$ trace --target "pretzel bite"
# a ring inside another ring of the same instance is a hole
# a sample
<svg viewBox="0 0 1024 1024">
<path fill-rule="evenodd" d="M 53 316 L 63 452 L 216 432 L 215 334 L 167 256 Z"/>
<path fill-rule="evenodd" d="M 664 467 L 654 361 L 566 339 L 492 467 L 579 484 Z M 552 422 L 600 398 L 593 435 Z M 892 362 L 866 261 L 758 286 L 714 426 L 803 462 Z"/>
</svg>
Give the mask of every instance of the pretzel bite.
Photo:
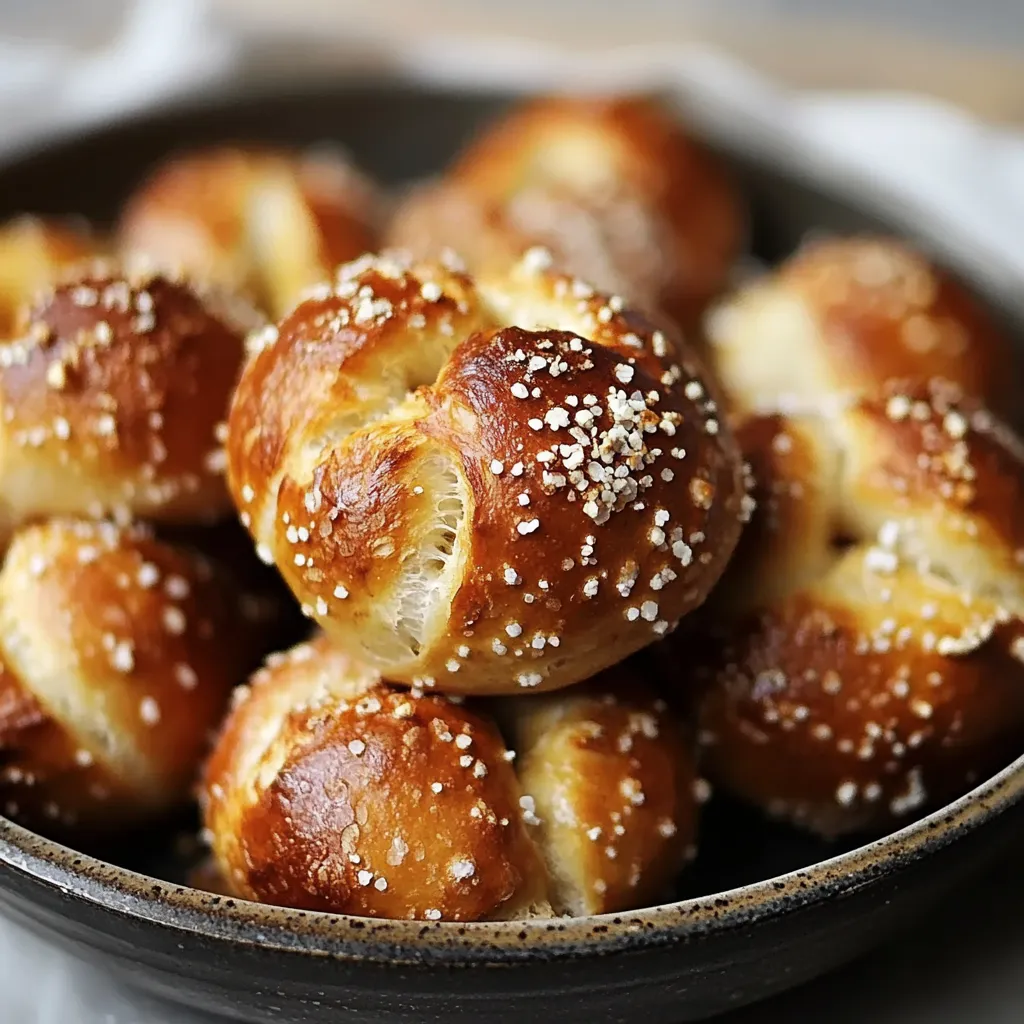
<svg viewBox="0 0 1024 1024">
<path fill-rule="evenodd" d="M 374 248 L 380 201 L 373 186 L 340 156 L 327 150 L 303 153 L 262 149 L 218 148 L 177 157 L 158 167 L 127 202 L 119 229 L 121 245 L 129 253 L 146 257 L 165 269 L 185 269 L 198 280 L 215 282 L 228 289 L 245 291 L 273 317 L 283 316 L 306 288 L 330 278 L 334 267 Z"/>
<path fill-rule="evenodd" d="M 19 337 L 0 346 L 0 533 L 5 534 L 27 520 L 47 515 L 134 516 L 173 522 L 209 521 L 224 515 L 231 506 L 223 481 L 223 452 L 216 434 L 223 420 L 243 355 L 246 323 L 234 321 L 235 307 L 230 311 L 201 298 L 190 286 L 158 275 L 122 273 L 108 267 L 45 292 L 24 314 Z"/>
<path fill-rule="evenodd" d="M 529 699 L 504 698 L 498 717 L 517 753 L 516 763 L 520 785 L 531 797 L 539 829 L 538 841 L 547 863 L 552 905 L 562 912 L 582 916 L 651 905 L 665 900 L 680 868 L 696 851 L 699 787 L 690 741 L 663 702 L 635 677 L 636 670 L 629 662 L 611 669 L 582 687 Z"/>
<path fill-rule="evenodd" d="M 70 268 L 102 255 L 102 246 L 85 229 L 72 223 L 26 216 L 21 216 L 0 225 L 0 339 L 9 338 L 15 330 L 19 311 L 22 305 L 30 301 L 36 292 L 55 283 Z"/>
<path fill-rule="evenodd" d="M 284 905 L 376 917 L 463 921 L 609 911 L 637 905 L 669 885 L 694 834 L 693 778 L 689 752 L 668 712 L 645 694 L 620 698 L 600 685 L 584 694 L 515 701 L 513 729 L 526 743 L 521 771 L 484 705 L 472 709 L 435 694 L 409 692 L 382 682 L 321 637 L 275 657 L 240 691 L 207 768 L 202 795 L 204 817 L 220 873 L 237 896 Z"/>
<path fill-rule="evenodd" d="M 40 830 L 81 837 L 136 826 L 183 804 L 230 692 L 247 670 L 250 652 L 231 591 L 209 564 L 157 541 L 139 528 L 121 529 L 109 523 L 53 520 L 17 532 L 0 573 L 0 799 L 4 813 Z"/>
<path fill-rule="evenodd" d="M 982 408 L 945 383 L 890 388 L 876 398 L 861 398 L 833 417 L 767 417 L 746 422 L 738 433 L 758 473 L 757 512 L 708 618 L 720 632 L 698 673 L 709 687 L 701 709 L 707 771 L 714 781 L 772 812 L 827 835 L 890 827 L 953 798 L 1009 762 L 1024 746 L 1024 454 L 1017 439 Z"/>
<path fill-rule="evenodd" d="M 586 679 L 668 632 L 683 615 L 703 601 L 733 551 L 746 507 L 738 454 L 709 397 L 704 372 L 694 356 L 579 281 L 548 271 L 535 251 L 509 275 L 477 281 L 439 265 L 407 266 L 390 257 L 366 258 L 342 269 L 335 287 L 309 300 L 262 337 L 242 376 L 230 413 L 227 448 L 230 487 L 263 558 L 274 561 L 306 609 L 339 645 L 395 681 L 479 694 L 556 688 Z"/>
<path fill-rule="evenodd" d="M 493 723 L 437 695 L 416 697 L 386 684 L 321 638 L 270 660 L 238 697 L 207 768 L 203 793 L 206 823 L 221 870 L 240 896 L 289 906 L 381 917 L 466 920 L 526 915 L 532 906 L 544 909 L 544 871 L 523 819 L 514 771 Z"/>
<path fill-rule="evenodd" d="M 744 216 L 738 195 L 724 168 L 655 103 L 641 98 L 596 99 L 548 98 L 523 105 L 485 131 L 469 145 L 439 181 L 417 188 L 398 209 L 389 230 L 388 245 L 409 250 L 418 258 L 435 258 L 446 245 L 460 254 L 474 272 L 503 272 L 533 245 L 549 246 L 561 267 L 651 313 L 663 312 L 689 326 L 725 283 L 738 256 L 743 239 Z"/>
<path fill-rule="evenodd" d="M 933 378 L 947 379 L 1003 417 L 1015 413 L 1019 391 L 1012 348 L 982 307 L 951 276 L 902 243 L 886 238 L 857 237 L 810 243 L 775 271 L 756 279 L 708 315 L 706 326 L 713 363 L 737 413 L 818 408 L 825 395 L 840 403 L 852 394 L 876 394 L 889 381 L 924 383 Z"/>
</svg>

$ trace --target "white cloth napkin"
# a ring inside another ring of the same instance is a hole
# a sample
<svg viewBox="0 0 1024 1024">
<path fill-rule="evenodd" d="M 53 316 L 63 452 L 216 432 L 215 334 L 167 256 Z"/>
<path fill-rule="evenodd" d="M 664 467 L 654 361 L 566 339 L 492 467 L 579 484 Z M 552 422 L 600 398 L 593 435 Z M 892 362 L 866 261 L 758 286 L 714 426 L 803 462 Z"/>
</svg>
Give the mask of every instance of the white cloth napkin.
<svg viewBox="0 0 1024 1024">
<path fill-rule="evenodd" d="M 650 86 L 672 90 L 692 118 L 714 136 L 742 135 L 747 144 L 781 160 L 797 173 L 872 186 L 873 201 L 893 218 L 926 233 L 934 243 L 969 255 L 977 270 L 1001 286 L 1024 284 L 1024 136 L 984 126 L 956 109 L 913 96 L 795 93 L 764 80 L 720 53 L 666 45 L 620 48 L 613 53 L 577 52 L 509 39 L 459 37 L 448 32 L 409 40 L 373 40 L 373 53 L 387 55 L 387 67 L 397 73 L 452 84 L 523 89 Z M 56 130 L 104 121 L 144 107 L 258 77 L 271 42 L 233 31 L 215 21 L 205 0 L 138 0 L 130 5 L 118 32 L 102 46 L 86 51 L 58 42 L 0 40 L 0 158 L 37 143 Z M 160 1011 L 115 988 L 104 977 L 0 921 L 0 989 L 4 991 L 2 1019 L 17 1024 L 189 1024 L 198 1019 L 172 1010 Z M 359 73 L 367 69 L 367 40 L 350 37 L 347 42 L 308 39 L 303 42 L 301 67 L 275 66 L 275 73 Z M 992 997 L 990 974 L 983 986 L 965 978 L 961 992 L 980 1010 L 982 992 Z M 941 1020 L 940 1002 L 925 1011 L 917 1019 Z M 1007 938 L 1006 949 L 1024 947 L 1024 935 Z M 996 1010 L 984 1020 L 1019 1019 L 1015 1012 L 1003 1019 Z M 1008 980 L 1015 976 L 1014 964 L 1007 964 Z M 909 1019 L 898 1009 L 892 1021 Z M 877 1003 L 866 1013 L 882 1013 Z"/>
</svg>

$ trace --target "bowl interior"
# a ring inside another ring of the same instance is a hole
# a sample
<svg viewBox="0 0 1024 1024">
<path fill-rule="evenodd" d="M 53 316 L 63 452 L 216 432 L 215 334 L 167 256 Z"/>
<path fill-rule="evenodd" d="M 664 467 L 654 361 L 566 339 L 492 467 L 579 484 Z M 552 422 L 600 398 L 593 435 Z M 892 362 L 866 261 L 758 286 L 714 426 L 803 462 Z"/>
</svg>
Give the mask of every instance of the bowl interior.
<svg viewBox="0 0 1024 1024">
<path fill-rule="evenodd" d="M 113 221 L 122 200 L 152 165 L 181 149 L 210 143 L 239 142 L 340 145 L 367 171 L 394 187 L 440 170 L 465 139 L 509 102 L 509 97 L 469 95 L 367 84 L 360 87 L 233 100 L 118 124 L 82 137 L 56 143 L 0 170 L 0 217 L 17 213 L 82 214 L 102 224 Z M 717 796 L 705 810 L 699 860 L 681 876 L 677 890 L 666 898 L 680 900 L 726 892 L 816 864 L 863 845 L 863 838 L 827 844 Z M 871 203 L 839 199 L 811 186 L 797 184 L 739 152 L 726 153 L 750 199 L 752 219 L 751 254 L 760 261 L 775 263 L 811 232 L 845 232 L 886 229 L 885 219 L 870 212 Z M 179 886 L 187 884 L 199 855 L 197 845 L 186 840 L 196 832 L 195 820 L 186 820 L 164 833 L 146 835 L 102 853 L 114 864 Z M 1024 301 L 1015 296 L 993 294 L 974 284 L 1018 338 L 1024 336 Z M 17 832 L 8 832 L 6 842 L 17 842 Z"/>
</svg>

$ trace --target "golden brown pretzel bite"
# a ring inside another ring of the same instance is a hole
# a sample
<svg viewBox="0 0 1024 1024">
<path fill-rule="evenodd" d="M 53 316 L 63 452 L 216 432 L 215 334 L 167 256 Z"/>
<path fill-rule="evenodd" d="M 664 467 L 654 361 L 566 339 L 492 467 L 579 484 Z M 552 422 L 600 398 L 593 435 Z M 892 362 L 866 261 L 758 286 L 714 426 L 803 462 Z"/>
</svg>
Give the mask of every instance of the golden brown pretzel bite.
<svg viewBox="0 0 1024 1024">
<path fill-rule="evenodd" d="M 739 439 L 754 465 L 758 511 L 708 615 L 721 634 L 701 672 L 710 687 L 702 711 L 708 775 L 731 790 L 777 814 L 827 834 L 885 827 L 954 797 L 1009 761 L 1024 743 L 1024 460 L 1019 441 L 987 412 L 946 383 L 887 389 L 879 398 L 862 398 L 832 416 L 752 418 L 739 428 Z"/>
<path fill-rule="evenodd" d="M 706 320 L 711 357 L 736 412 L 818 408 L 830 395 L 836 402 L 857 394 L 877 394 L 888 381 L 924 383 L 935 377 L 951 381 L 1001 416 L 1014 415 L 1019 393 L 1013 350 L 987 313 L 954 278 L 903 243 L 885 238 L 858 237 L 809 243 L 776 270 L 752 282 L 722 304 Z"/>
<path fill-rule="evenodd" d="M 740 467 L 731 435 L 719 420 L 697 357 L 581 282 L 549 271 L 536 251 L 507 275 L 477 281 L 437 264 L 409 266 L 391 257 L 365 258 L 343 269 L 335 287 L 305 302 L 260 340 L 236 391 L 228 431 L 229 482 L 241 513 L 266 559 L 274 561 L 311 616 L 340 644 L 396 681 L 476 693 L 558 688 L 587 678 L 665 634 L 707 595 L 732 553 L 745 509 Z"/>
<path fill-rule="evenodd" d="M 202 298 L 190 285 L 162 276 L 107 267 L 97 267 L 42 294 L 24 311 L 18 337 L 0 345 L 0 531 L 6 533 L 24 521 L 48 515 L 137 516 L 172 522 L 208 521 L 224 515 L 231 506 L 223 482 L 222 438 L 217 438 L 244 353 L 244 332 L 254 321 L 235 322 L 241 308 Z"/>
<path fill-rule="evenodd" d="M 86 521 L 57 520 L 18 531 L 0 573 L 0 796 L 4 813 L 41 830 L 84 835 L 134 826 L 183 804 L 232 687 L 243 677 L 251 657 L 234 593 L 208 563 L 157 541 L 142 530 Z"/>
<path fill-rule="evenodd" d="M 327 152 L 296 153 L 265 149 L 219 148 L 177 157 L 160 166 L 128 201 L 120 224 L 120 244 L 130 253 L 147 257 L 162 267 L 187 270 L 196 279 L 247 292 L 273 317 L 283 316 L 307 288 L 329 278 L 335 267 L 375 247 L 379 200 L 372 185 L 340 156 Z"/>
<path fill-rule="evenodd" d="M 474 272 L 503 272 L 533 245 L 549 246 L 561 267 L 651 313 L 662 311 L 689 326 L 707 302 L 723 287 L 738 256 L 743 237 L 744 219 L 740 200 L 724 168 L 652 101 L 633 97 L 612 99 L 550 98 L 529 102 L 489 128 L 470 144 L 440 180 L 414 191 L 398 209 L 386 241 L 421 258 L 436 257 L 446 245 L 460 254 Z"/>
<path fill-rule="evenodd" d="M 502 716 L 523 745 L 518 758 L 508 750 L 483 701 L 472 710 L 439 695 L 412 693 L 387 684 L 319 637 L 272 659 L 239 694 L 207 769 L 203 794 L 204 816 L 220 871 L 236 895 L 278 904 L 376 917 L 469 920 L 612 911 L 642 905 L 670 885 L 695 834 L 694 778 L 689 748 L 667 710 L 641 687 L 626 694 L 615 677 L 569 693 L 507 702 Z"/>
</svg>

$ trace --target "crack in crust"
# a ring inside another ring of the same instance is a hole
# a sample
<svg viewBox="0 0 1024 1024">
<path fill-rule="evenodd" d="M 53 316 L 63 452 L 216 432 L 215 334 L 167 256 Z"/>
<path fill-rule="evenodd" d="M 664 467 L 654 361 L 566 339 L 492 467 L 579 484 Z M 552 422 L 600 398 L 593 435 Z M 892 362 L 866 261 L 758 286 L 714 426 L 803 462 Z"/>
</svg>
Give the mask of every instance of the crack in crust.
<svg viewBox="0 0 1024 1024">
<path fill-rule="evenodd" d="M 708 612 L 710 640 L 697 641 L 706 764 L 715 781 L 772 812 L 827 835 L 882 829 L 955 797 L 1018 755 L 1024 734 L 1024 449 L 1016 436 L 987 410 L 986 399 L 1001 404 L 1013 382 L 992 329 L 956 286 L 916 254 L 882 240 L 857 239 L 814 246 L 750 290 L 711 332 L 739 423 L 737 438 L 752 467 L 758 508 Z"/>
<path fill-rule="evenodd" d="M 411 265 L 394 256 L 366 257 L 341 269 L 336 284 L 323 288 L 257 339 L 235 397 L 228 430 L 229 484 L 264 559 L 274 561 L 309 613 L 336 640 L 396 681 L 473 693 L 559 687 L 580 681 L 668 632 L 684 614 L 702 602 L 731 555 L 746 508 L 737 453 L 700 363 L 670 338 L 625 309 L 623 302 L 549 269 L 549 255 L 534 249 L 510 273 L 477 281 L 442 264 Z"/>
</svg>

